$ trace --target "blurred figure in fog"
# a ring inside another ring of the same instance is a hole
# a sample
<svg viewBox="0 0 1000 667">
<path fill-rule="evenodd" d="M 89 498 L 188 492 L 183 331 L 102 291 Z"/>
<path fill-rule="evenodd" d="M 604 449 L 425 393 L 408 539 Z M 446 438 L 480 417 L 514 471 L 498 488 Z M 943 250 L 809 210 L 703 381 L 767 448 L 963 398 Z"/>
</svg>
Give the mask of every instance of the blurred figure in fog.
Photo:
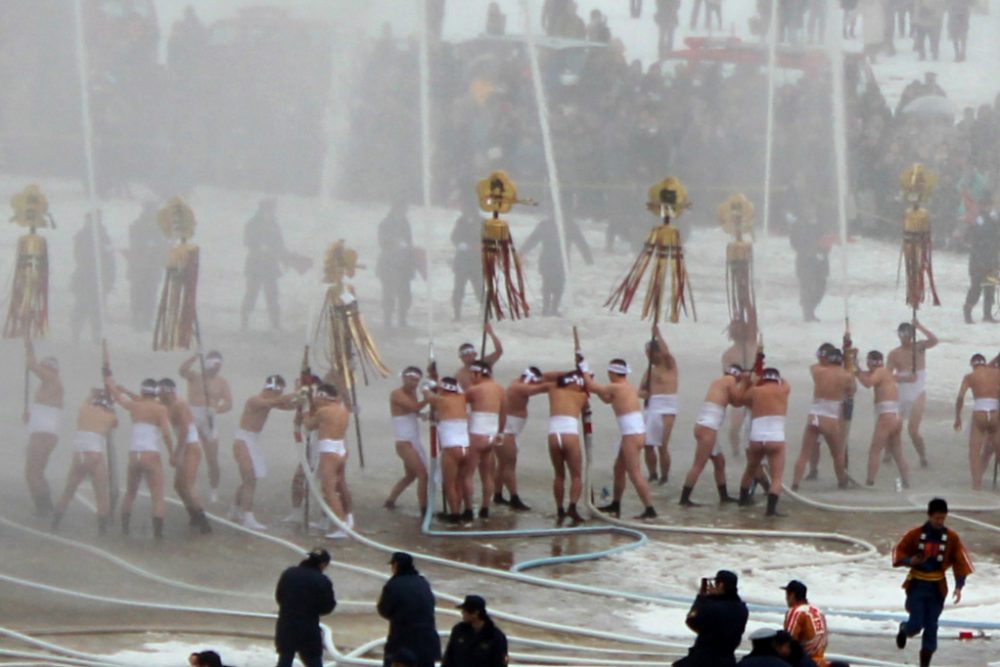
<svg viewBox="0 0 1000 667">
<path fill-rule="evenodd" d="M 506 16 L 502 11 L 497 2 L 491 2 L 488 8 L 485 34 L 491 36 L 503 36 L 506 32 Z"/>
<path fill-rule="evenodd" d="M 995 284 L 1000 266 L 1000 215 L 994 205 L 992 193 L 987 191 L 983 195 L 980 201 L 980 211 L 968 231 L 970 244 L 969 265 L 970 286 L 966 298 L 964 308 L 964 319 L 967 324 L 973 323 L 972 310 L 979 301 L 981 293 L 983 298 L 983 322 L 997 322 L 993 315 L 993 308 L 995 297 Z"/>
<path fill-rule="evenodd" d="M 74 257 L 76 266 L 72 276 L 71 290 L 74 296 L 74 305 L 71 316 L 74 342 L 79 342 L 80 333 L 89 321 L 92 338 L 96 344 L 100 339 L 100 311 L 107 296 L 113 288 L 115 276 L 115 261 L 113 249 L 106 229 L 99 217 L 97 232 L 97 243 L 100 254 L 100 262 L 101 294 L 98 298 L 98 280 L 92 214 L 87 213 L 83 227 L 74 235 Z M 158 271 L 162 260 L 155 265 Z"/>
<path fill-rule="evenodd" d="M 806 0 L 807 4 L 808 17 L 807 24 L 807 38 L 810 43 L 824 43 L 825 39 L 827 4 L 826 0 Z"/>
<path fill-rule="evenodd" d="M 658 27 L 658 57 L 663 60 L 674 48 L 674 37 L 679 21 L 678 14 L 681 0 L 657 0 L 656 11 L 653 18 Z"/>
<path fill-rule="evenodd" d="M 522 245 L 521 256 L 525 256 L 539 244 L 541 248 L 538 264 L 539 273 L 542 279 L 543 316 L 558 316 L 560 303 L 565 286 L 566 274 L 561 251 L 559 231 L 554 215 L 550 212 L 537 225 Z M 593 258 L 588 243 L 576 223 L 570 217 L 563 217 L 567 260 L 575 244 L 587 265 L 593 264 Z"/>
<path fill-rule="evenodd" d="M 192 73 L 196 68 L 204 49 L 208 42 L 209 31 L 198 17 L 193 5 L 188 5 L 185 9 L 183 19 L 174 23 L 167 45 L 167 59 L 169 70 L 181 73 Z"/>
<path fill-rule="evenodd" d="M 415 272 L 414 254 L 411 225 L 406 215 L 408 206 L 405 200 L 397 198 L 384 219 L 378 225 L 378 240 L 380 251 L 376 266 L 376 273 L 380 281 L 382 290 L 383 325 L 387 328 L 391 327 L 394 312 L 398 327 L 407 327 L 407 316 L 412 300 L 410 284 Z"/>
<path fill-rule="evenodd" d="M 128 264 L 126 275 L 129 281 L 130 310 L 132 328 L 137 331 L 147 331 L 151 328 L 154 310 L 157 303 L 157 291 L 169 248 L 169 244 L 158 225 L 156 217 L 157 213 L 155 202 L 145 202 L 139 216 L 129 226 L 129 247 L 124 253 Z"/>
<path fill-rule="evenodd" d="M 260 201 L 256 212 L 246 224 L 244 230 L 244 243 L 247 248 L 247 257 L 245 266 L 246 289 L 241 310 L 241 331 L 247 331 L 250 316 L 255 308 L 259 291 L 263 290 L 271 328 L 276 331 L 281 331 L 278 279 L 282 274 L 282 264 L 290 258 L 285 246 L 282 233 L 275 216 L 276 200 L 269 198 Z"/>
<path fill-rule="evenodd" d="M 948 33 L 953 45 L 956 63 L 965 61 L 971 9 L 974 0 L 951 0 L 948 10 Z"/>
<path fill-rule="evenodd" d="M 946 8 L 947 0 L 915 0 L 913 16 L 911 20 L 914 29 L 915 49 L 919 55 L 920 60 L 926 60 L 926 48 L 929 42 L 931 54 L 934 60 L 939 60 L 939 47 L 944 13 Z"/>
<path fill-rule="evenodd" d="M 786 220 L 789 226 L 789 240 L 796 255 L 795 266 L 799 286 L 800 302 L 805 322 L 818 322 L 815 311 L 825 294 L 827 280 L 829 273 L 829 249 L 824 242 L 821 228 L 814 210 L 806 210 L 801 217 L 795 212 L 786 213 Z"/>
<path fill-rule="evenodd" d="M 450 239 L 455 251 L 452 267 L 454 276 L 452 295 L 453 319 L 458 322 L 461 318 L 462 308 L 467 282 L 471 287 L 476 298 L 482 304 L 483 294 L 483 284 L 480 247 L 482 230 L 482 219 L 479 213 L 477 200 L 470 197 L 463 202 L 462 212 L 455 222 Z"/>
<path fill-rule="evenodd" d="M 590 21 L 587 26 L 586 31 L 586 37 L 587 41 L 607 44 L 611 39 L 611 35 L 610 30 L 607 24 L 607 19 L 599 9 L 593 9 L 590 13 Z"/>
</svg>

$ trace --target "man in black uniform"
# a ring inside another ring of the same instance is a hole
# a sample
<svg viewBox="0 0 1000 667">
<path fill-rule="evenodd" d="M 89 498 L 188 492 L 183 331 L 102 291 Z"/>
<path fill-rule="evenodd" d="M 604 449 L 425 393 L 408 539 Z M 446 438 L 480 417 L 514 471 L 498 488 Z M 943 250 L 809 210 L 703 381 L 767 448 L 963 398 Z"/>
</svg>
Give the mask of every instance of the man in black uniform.
<svg viewBox="0 0 1000 667">
<path fill-rule="evenodd" d="M 300 564 L 286 569 L 280 577 L 274 597 L 280 608 L 276 625 L 275 643 L 279 658 L 277 667 L 291 667 L 296 653 L 306 667 L 322 667 L 323 645 L 319 617 L 331 613 L 337 605 L 332 584 L 323 573 L 330 561 L 330 555 L 325 549 L 317 548 L 310 552 Z"/>
<path fill-rule="evenodd" d="M 980 201 L 980 211 L 969 231 L 970 250 L 969 263 L 970 286 L 964 306 L 965 323 L 973 323 L 972 310 L 979 300 L 982 292 L 983 300 L 983 322 L 996 322 L 992 313 L 995 297 L 995 287 L 993 283 L 987 282 L 989 278 L 996 279 L 1000 252 L 1000 215 L 994 205 L 992 193 L 987 190 Z"/>
<path fill-rule="evenodd" d="M 382 291 L 383 325 L 388 328 L 392 326 L 392 314 L 396 313 L 398 327 L 406 327 L 408 311 L 412 300 L 410 284 L 415 272 L 414 252 L 411 225 L 406 215 L 407 203 L 402 199 L 397 199 L 386 216 L 378 225 L 378 240 L 380 251 L 376 266 L 376 273 L 381 283 Z"/>
<path fill-rule="evenodd" d="M 244 243 L 247 248 L 247 257 L 245 265 L 246 290 L 241 309 L 241 329 L 245 331 L 248 327 L 249 318 L 255 308 L 258 294 L 263 288 L 270 323 L 273 330 L 280 330 L 280 309 L 278 285 L 277 281 L 282 274 L 282 264 L 287 255 L 281 230 L 277 222 L 275 212 L 276 203 L 274 199 L 264 199 L 259 202 L 258 209 L 250 220 L 246 223 L 244 231 Z"/>
<path fill-rule="evenodd" d="M 74 257 L 76 266 L 72 276 L 71 289 L 75 298 L 71 318 L 74 342 L 78 342 L 80 334 L 85 324 L 89 321 L 92 337 L 95 344 L 99 339 L 99 309 L 114 285 L 115 273 L 115 259 L 110 239 L 99 214 L 97 226 L 97 243 L 100 254 L 101 284 L 102 294 L 98 297 L 97 271 L 92 214 L 87 213 L 83 227 L 74 235 Z"/>
<path fill-rule="evenodd" d="M 483 297 L 483 285 L 481 251 L 482 225 L 482 218 L 478 210 L 478 202 L 474 199 L 468 198 L 464 201 L 462 211 L 453 228 L 450 239 L 455 249 L 453 265 L 454 280 L 452 294 L 452 301 L 454 321 L 460 321 L 466 287 L 466 283 L 470 284 L 477 299 L 481 304 Z"/>
<path fill-rule="evenodd" d="M 719 570 L 714 580 L 703 579 L 701 590 L 687 616 L 686 625 L 696 633 L 697 637 L 687 656 L 673 663 L 674 667 L 732 667 L 736 666 L 735 651 L 739 645 L 746 626 L 748 615 L 747 607 L 738 594 L 738 576 L 731 571 Z"/>
<path fill-rule="evenodd" d="M 493 623 L 487 612 L 485 599 L 477 595 L 468 595 L 458 607 L 462 612 L 462 621 L 452 628 L 441 667 L 505 667 L 508 662 L 508 651 L 506 635 Z"/>
<path fill-rule="evenodd" d="M 389 621 L 389 629 L 384 651 L 384 666 L 391 667 L 396 654 L 405 649 L 413 653 L 416 667 L 434 667 L 435 661 L 441 658 L 440 640 L 435 623 L 435 599 L 429 583 L 415 569 L 411 554 L 396 551 L 389 560 L 393 575 L 383 588 L 377 606 L 378 614 Z"/>
<path fill-rule="evenodd" d="M 148 331 L 153 323 L 153 316 L 157 301 L 157 291 L 167 257 L 169 245 L 157 222 L 156 216 L 157 212 L 155 202 L 145 202 L 139 216 L 130 224 L 128 232 L 129 240 L 128 249 L 125 254 L 128 263 L 126 275 L 129 281 L 130 310 L 132 328 L 137 331 Z"/>
<path fill-rule="evenodd" d="M 542 280 L 543 308 L 543 316 L 559 316 L 559 308 L 565 285 L 566 276 L 559 241 L 559 230 L 554 216 L 550 213 L 540 221 L 526 239 L 520 250 L 522 258 L 527 256 L 535 246 L 540 244 L 539 270 Z M 564 220 L 565 241 L 568 258 L 575 245 L 588 265 L 593 263 L 590 248 L 580 229 L 572 219 L 567 216 Z"/>
<path fill-rule="evenodd" d="M 814 311 L 824 297 L 829 273 L 829 250 L 823 242 L 821 227 L 814 211 L 807 210 L 800 219 L 794 212 L 787 215 L 789 226 L 789 240 L 796 254 L 795 265 L 799 286 L 800 300 L 804 321 L 809 322 L 819 321 Z"/>
</svg>

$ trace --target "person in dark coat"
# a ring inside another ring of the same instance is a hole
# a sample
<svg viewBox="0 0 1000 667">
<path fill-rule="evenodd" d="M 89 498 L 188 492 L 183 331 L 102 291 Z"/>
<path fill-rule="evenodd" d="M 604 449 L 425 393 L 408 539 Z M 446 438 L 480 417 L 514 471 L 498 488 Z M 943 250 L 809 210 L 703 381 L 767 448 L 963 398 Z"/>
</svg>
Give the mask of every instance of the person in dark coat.
<svg viewBox="0 0 1000 667">
<path fill-rule="evenodd" d="M 276 624 L 275 644 L 279 657 L 277 667 L 291 667 L 296 653 L 306 667 L 322 667 L 323 643 L 319 620 L 320 616 L 329 614 L 337 607 L 332 583 L 323 573 L 330 561 L 330 555 L 325 549 L 317 548 L 310 552 L 300 564 L 286 569 L 282 574 L 276 587 L 275 598 L 279 606 L 279 612 Z"/>
<path fill-rule="evenodd" d="M 822 229 L 814 211 L 807 211 L 801 218 L 793 212 L 787 214 L 786 219 L 789 224 L 789 240 L 796 254 L 795 263 L 796 273 L 799 285 L 800 301 L 804 321 L 809 322 L 819 321 L 814 313 L 825 294 L 830 269 L 829 264 L 829 249 L 824 242 Z"/>
<path fill-rule="evenodd" d="M 169 248 L 169 243 L 159 227 L 157 220 L 157 210 L 154 202 L 145 202 L 139 216 L 130 225 L 128 231 L 129 244 L 125 255 L 127 262 L 126 276 L 129 282 L 129 291 L 131 322 L 132 328 L 137 331 L 148 331 L 152 327 L 155 308 L 158 300 L 157 290 L 163 274 Z"/>
<path fill-rule="evenodd" d="M 405 649 L 413 653 L 416 667 L 434 667 L 434 663 L 441 658 L 440 640 L 435 623 L 435 600 L 429 582 L 416 571 L 411 554 L 396 551 L 391 557 L 390 564 L 393 575 L 383 588 L 377 606 L 378 614 L 389 621 L 389 629 L 384 651 L 384 667 L 391 667 L 395 655 Z"/>
<path fill-rule="evenodd" d="M 566 273 L 564 269 L 559 239 L 559 231 L 553 215 L 548 215 L 541 220 L 525 240 L 520 249 L 521 256 L 525 257 L 539 244 L 541 249 L 538 265 L 540 275 L 542 279 L 543 316 L 558 316 L 560 303 L 565 287 Z M 579 251 L 588 265 L 594 263 L 590 248 L 582 232 L 573 220 L 566 216 L 564 222 L 565 240 L 568 258 L 574 245 Z"/>
<path fill-rule="evenodd" d="M 95 245 L 92 214 L 87 213 L 83 227 L 74 235 L 74 257 L 76 266 L 72 276 L 71 290 L 74 295 L 74 305 L 71 315 L 74 342 L 78 342 L 84 326 L 89 323 L 92 337 L 95 343 L 99 341 L 100 317 L 99 311 L 113 287 L 116 274 L 114 252 L 107 230 L 98 216 L 96 244 L 100 254 L 101 294 L 98 298 L 97 265 L 95 258 Z"/>
<path fill-rule="evenodd" d="M 797 655 L 793 656 L 793 649 L 792 644 L 797 644 L 786 631 L 769 628 L 762 628 L 751 633 L 752 651 L 739 661 L 738 667 L 787 667 L 791 665 L 798 667 L 816 667 L 814 662 L 805 655 L 805 662 L 801 662 L 803 655 L 800 647 Z M 798 661 L 793 662 L 797 657 Z"/>
<path fill-rule="evenodd" d="M 407 205 L 404 200 L 398 199 L 378 226 L 378 240 L 380 251 L 376 265 L 376 273 L 381 283 L 382 293 L 383 325 L 388 328 L 392 326 L 392 314 L 396 312 L 397 324 L 401 327 L 406 327 L 408 311 L 412 302 L 411 283 L 416 270 L 411 225 L 406 215 Z"/>
<path fill-rule="evenodd" d="M 452 628 L 441 667 L 505 667 L 508 663 L 508 650 L 506 636 L 493 622 L 487 612 L 485 599 L 477 595 L 468 595 L 458 607 L 462 612 L 463 620 Z"/>
<path fill-rule="evenodd" d="M 992 314 L 995 297 L 995 286 L 986 279 L 997 277 L 997 270 L 1000 266 L 1000 215 L 993 203 L 992 193 L 987 192 L 981 197 L 980 212 L 968 231 L 970 243 L 969 267 L 970 285 L 964 305 L 965 323 L 973 323 L 972 310 L 979 300 L 981 293 L 983 298 L 983 322 L 996 322 Z"/>
<path fill-rule="evenodd" d="M 283 273 L 282 262 L 287 254 L 282 233 L 276 218 L 276 202 L 272 198 L 260 201 L 256 212 L 246 224 L 244 230 L 244 244 L 247 249 L 245 268 L 246 289 L 241 308 L 241 330 L 247 331 L 250 316 L 255 308 L 259 292 L 263 291 L 271 327 L 274 331 L 280 331 L 280 303 L 278 280 Z"/>
<path fill-rule="evenodd" d="M 473 292 L 481 304 L 483 297 L 483 284 L 481 246 L 483 219 L 479 212 L 477 200 L 470 198 L 464 201 L 461 214 L 455 222 L 450 238 L 452 245 L 456 248 L 452 266 L 454 277 L 453 289 L 451 294 L 454 321 L 460 321 L 467 282 L 471 287 Z"/>
<path fill-rule="evenodd" d="M 687 626 L 696 633 L 697 637 L 687 656 L 673 663 L 674 667 L 732 667 L 736 666 L 735 651 L 740 643 L 748 618 L 748 610 L 738 593 L 738 576 L 731 571 L 719 570 L 714 580 L 703 580 L 702 589 L 691 608 L 686 619 Z"/>
</svg>

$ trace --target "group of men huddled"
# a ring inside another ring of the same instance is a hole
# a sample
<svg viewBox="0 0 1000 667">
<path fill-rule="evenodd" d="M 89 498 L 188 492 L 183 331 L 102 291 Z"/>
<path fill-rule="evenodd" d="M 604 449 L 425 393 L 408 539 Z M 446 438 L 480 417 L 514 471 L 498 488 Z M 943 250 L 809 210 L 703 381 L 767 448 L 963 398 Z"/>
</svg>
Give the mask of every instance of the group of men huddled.
<svg viewBox="0 0 1000 667">
<path fill-rule="evenodd" d="M 548 450 L 554 473 L 553 494 L 559 522 L 583 523 L 579 505 L 583 489 L 581 422 L 591 395 L 612 406 L 620 433 L 611 501 L 598 510 L 619 517 L 627 478 L 635 489 L 644 509 L 636 518 L 655 519 L 649 483 L 666 483 L 671 467 L 669 443 L 679 404 L 677 363 L 658 326 L 646 347 L 647 371 L 636 386 L 628 380 L 632 370 L 622 357 L 607 363 L 607 383 L 599 383 L 580 353 L 573 368 L 544 371 L 532 365 L 504 388 L 492 372 L 504 349 L 492 328 L 486 327 L 493 351 L 481 357 L 470 342 L 459 347 L 462 365 L 453 376 L 429 379 L 416 366 L 405 368 L 389 402 L 395 447 L 406 471 L 384 502 L 389 509 L 414 480 L 422 513 L 427 512 L 429 460 L 422 444 L 420 421 L 425 407 L 431 410 L 440 448 L 441 479 L 447 508 L 439 517 L 453 524 L 475 520 L 476 474 L 482 483 L 478 517 L 489 518 L 492 504 L 528 511 L 518 492 L 516 469 L 520 437 L 527 421 L 529 398 L 545 393 L 549 401 Z M 26 419 L 30 436 L 25 476 L 39 513 L 52 512 L 52 527 L 57 528 L 79 484 L 88 477 L 93 481 L 100 531 L 106 530 L 111 510 L 105 443 L 118 422 L 112 405 L 117 402 L 132 418 L 126 490 L 121 507 L 122 531 L 129 533 L 131 509 L 143 479 L 153 499 L 153 534 L 161 537 L 165 512 L 163 452 L 175 470 L 174 487 L 198 530 L 211 532 L 195 480 L 202 457 L 207 460 L 212 499 L 216 501 L 219 482 L 218 433 L 214 418 L 233 408 L 229 384 L 220 374 L 223 358 L 217 351 L 187 359 L 178 370 L 187 385 L 187 402 L 179 396 L 173 379 L 144 380 L 136 394 L 117 384 L 107 368 L 103 387 L 92 391 L 79 410 L 74 441 L 75 454 L 63 497 L 53 506 L 43 470 L 55 446 L 64 394 L 55 358 L 37 360 L 30 339 L 26 343 L 28 367 L 41 381 Z M 707 462 L 712 461 L 720 502 L 752 506 L 754 485 L 767 489 L 767 516 L 777 516 L 785 463 L 785 422 L 791 388 L 776 368 L 764 366 L 754 327 L 735 323 L 730 328 L 731 345 L 722 356 L 723 374 L 711 381 L 695 422 L 696 452 L 679 497 L 682 507 L 698 506 L 691 493 Z M 814 477 L 821 436 L 829 445 L 839 486 L 848 488 L 847 443 L 857 382 L 873 390 L 876 419 L 869 452 L 866 483 L 873 486 L 883 452 L 898 464 L 900 486 L 909 487 L 909 473 L 900 443 L 904 420 L 922 465 L 927 466 L 926 448 L 919 431 L 926 400 L 925 352 L 939 342 L 932 332 L 916 322 L 899 325 L 900 345 L 887 354 L 868 352 L 865 369 L 849 368 L 843 351 L 828 343 L 821 346 L 811 370 L 815 390 L 791 484 L 796 490 L 810 465 Z M 264 529 L 252 511 L 256 484 L 266 476 L 266 463 L 258 441 L 271 409 L 296 410 L 298 427 L 313 434 L 309 465 L 315 471 L 325 501 L 342 522 L 353 528 L 353 502 L 346 480 L 346 435 L 352 410 L 337 383 L 317 379 L 288 392 L 282 376 L 271 375 L 260 392 L 247 399 L 234 437 L 233 454 L 241 476 L 229 518 L 250 529 Z M 999 448 L 1000 360 L 975 355 L 957 398 L 955 428 L 959 431 L 965 394 L 971 389 L 974 398 L 969 457 L 973 488 L 977 490 L 992 455 Z M 717 436 L 730 407 L 730 441 L 737 457 L 745 415 L 750 417 L 746 462 L 737 499 L 730 496 L 726 487 L 725 458 Z M 319 525 L 333 539 L 347 536 L 325 521 Z"/>
</svg>

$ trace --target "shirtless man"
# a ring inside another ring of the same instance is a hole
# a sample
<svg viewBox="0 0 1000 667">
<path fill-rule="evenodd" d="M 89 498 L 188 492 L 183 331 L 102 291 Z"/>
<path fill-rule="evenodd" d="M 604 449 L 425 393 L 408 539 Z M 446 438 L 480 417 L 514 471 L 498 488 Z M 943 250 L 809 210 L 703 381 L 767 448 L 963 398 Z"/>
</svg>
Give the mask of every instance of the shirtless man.
<svg viewBox="0 0 1000 667">
<path fill-rule="evenodd" d="M 641 470 L 641 453 L 646 441 L 645 427 L 638 390 L 628 383 L 627 377 L 631 370 L 625 360 L 616 358 L 610 362 L 607 370 L 609 381 L 607 385 L 599 385 L 588 374 L 584 374 L 585 390 L 599 397 L 603 402 L 611 405 L 616 417 L 621 434 L 621 438 L 614 466 L 613 499 L 611 503 L 598 509 L 616 516 L 620 515 L 620 502 L 624 492 L 626 474 L 631 481 L 645 508 L 637 519 L 655 518 L 657 514 L 652 506 L 649 486 Z"/>
<path fill-rule="evenodd" d="M 127 472 L 127 486 L 121 509 L 122 533 L 127 536 L 130 532 L 130 520 L 132 508 L 141 483 L 145 478 L 152 500 L 154 538 L 162 539 L 166 506 L 164 498 L 164 475 L 161 457 L 161 444 L 165 444 L 170 462 L 174 462 L 174 448 L 167 408 L 158 401 L 158 382 L 153 379 L 142 380 L 139 395 L 135 395 L 114 382 L 113 376 L 109 374 L 105 379 L 107 390 L 130 415 L 132 422 L 132 433 Z"/>
<path fill-rule="evenodd" d="M 969 436 L 969 460 L 973 490 L 980 490 L 983 476 L 990 451 L 1000 451 L 1000 383 L 1000 369 L 995 365 L 988 365 L 983 354 L 974 354 L 970 361 L 973 370 L 964 377 L 957 396 L 954 428 L 957 433 L 962 427 L 962 411 L 966 393 L 971 389 L 974 401 L 972 419 Z"/>
<path fill-rule="evenodd" d="M 794 468 L 792 489 L 797 491 L 807 465 L 819 448 L 819 437 L 823 437 L 830 448 L 839 489 L 846 489 L 848 485 L 842 430 L 843 401 L 845 396 L 853 393 L 855 389 L 854 378 L 843 366 L 843 356 L 840 350 L 831 345 L 817 352 L 817 361 L 809 368 L 814 384 L 813 400 L 803 434 L 800 452 Z"/>
<path fill-rule="evenodd" d="M 74 453 L 64 492 L 54 510 L 51 525 L 53 531 L 57 530 L 67 508 L 74 497 L 77 489 L 84 479 L 90 477 L 97 506 L 98 530 L 100 535 L 105 535 L 111 516 L 108 470 L 105 454 L 106 440 L 112 429 L 118 425 L 111 398 L 105 389 L 93 389 L 78 411 L 76 432 L 73 439 Z"/>
<path fill-rule="evenodd" d="M 516 478 L 516 466 L 519 447 L 518 438 L 526 423 L 528 415 L 528 402 L 531 397 L 548 391 L 551 385 L 545 382 L 541 370 L 533 366 L 528 368 L 516 379 L 507 386 L 505 400 L 505 421 L 502 439 L 496 447 L 497 458 L 496 491 L 492 501 L 497 504 L 508 505 L 515 511 L 527 511 L 531 509 L 519 497 Z M 502 493 L 505 486 L 511 495 L 509 501 L 504 498 Z"/>
<path fill-rule="evenodd" d="M 907 432 L 919 456 L 921 468 L 928 465 L 924 440 L 920 432 L 920 428 L 926 404 L 926 363 L 925 352 L 938 344 L 938 338 L 915 319 L 916 330 L 925 335 L 926 340 L 915 343 L 914 325 L 906 322 L 900 324 L 897 331 L 901 344 L 888 354 L 887 365 L 894 375 L 898 385 L 900 409 L 903 419 L 907 421 Z M 914 355 L 916 359 L 916 366 L 914 369 Z"/>
<path fill-rule="evenodd" d="M 316 388 L 314 396 L 314 412 L 306 417 L 304 422 L 307 428 L 317 430 L 318 473 L 324 500 L 337 517 L 353 529 L 353 521 L 348 521 L 352 508 L 352 499 L 346 480 L 346 464 L 348 453 L 345 444 L 345 436 L 349 424 L 350 412 L 341 401 L 336 386 L 324 382 Z M 342 539 L 348 536 L 341 528 L 325 535 L 331 539 Z"/>
<path fill-rule="evenodd" d="M 707 462 L 712 460 L 715 480 L 721 504 L 737 502 L 728 493 L 725 474 L 725 457 L 718 442 L 718 432 L 724 420 L 727 407 L 734 403 L 743 374 L 741 365 L 733 364 L 724 375 L 714 380 L 710 386 L 698 414 L 694 430 L 696 447 L 693 464 L 685 479 L 679 504 L 685 507 L 695 507 L 699 504 L 691 500 L 691 493 Z"/>
<path fill-rule="evenodd" d="M 202 457 L 202 448 L 199 435 L 191 410 L 186 402 L 177 396 L 176 385 L 172 379 L 164 378 L 159 381 L 158 389 L 160 402 L 168 409 L 168 418 L 174 429 L 177 445 L 170 462 L 175 468 L 174 488 L 184 505 L 189 515 L 189 525 L 198 528 L 202 534 L 212 533 L 196 484 L 198 467 Z"/>
<path fill-rule="evenodd" d="M 864 386 L 874 390 L 874 401 L 876 418 L 869 455 L 866 485 L 873 487 L 880 462 L 882 450 L 887 449 L 896 462 L 903 486 L 909 488 L 908 468 L 902 452 L 901 441 L 902 421 L 900 416 L 899 391 L 894 374 L 885 367 L 882 353 L 874 350 L 869 352 L 866 359 L 867 371 L 856 370 L 858 381 Z"/>
<path fill-rule="evenodd" d="M 748 324 L 734 321 L 728 326 L 728 332 L 733 344 L 724 351 L 721 360 L 723 374 L 735 364 L 745 369 L 750 366 L 755 358 L 757 346 L 757 328 Z M 734 406 L 729 412 L 729 441 L 733 457 L 739 459 L 742 455 L 741 443 L 742 439 L 742 431 L 747 412 L 747 408 L 740 406 Z"/>
<path fill-rule="evenodd" d="M 459 357 L 463 366 L 457 370 L 454 377 L 464 392 L 472 386 L 473 374 L 472 365 L 478 358 L 477 350 L 474 344 L 467 342 L 459 346 Z M 498 337 L 493 330 L 492 326 L 487 322 L 485 329 L 494 351 L 482 358 L 492 369 L 502 356 L 503 347 Z"/>
<path fill-rule="evenodd" d="M 782 479 L 785 462 L 785 422 L 790 391 L 790 385 L 782 379 L 777 368 L 764 368 L 758 384 L 750 386 L 754 376 L 747 375 L 740 387 L 736 402 L 750 408 L 751 418 L 750 442 L 747 451 L 747 461 L 740 485 L 740 506 L 753 505 L 750 495 L 750 486 L 765 456 L 768 461 L 770 484 L 767 500 L 766 516 L 782 516 L 776 509 L 782 488 Z"/>
<path fill-rule="evenodd" d="M 25 477 L 38 516 L 46 516 L 53 510 L 50 487 L 44 474 L 50 457 L 58 442 L 58 434 L 64 398 L 64 391 L 59 372 L 58 361 L 53 357 L 45 357 L 39 362 L 36 358 L 32 341 L 29 336 L 25 336 L 26 363 L 29 371 L 39 379 L 40 383 L 28 412 L 23 418 L 27 425 L 29 436 L 26 454 Z"/>
<path fill-rule="evenodd" d="M 264 387 L 260 393 L 247 399 L 234 440 L 233 453 L 240 472 L 241 482 L 237 489 L 233 508 L 230 514 L 230 518 L 253 530 L 265 530 L 266 526 L 257 521 L 253 513 L 253 498 L 257 481 L 265 477 L 267 471 L 266 464 L 258 443 L 259 436 L 272 409 L 293 410 L 298 399 L 298 393 L 284 394 L 285 380 L 279 375 L 271 375 L 266 380 Z"/>
<path fill-rule="evenodd" d="M 654 325 L 654 340 L 646 343 L 646 354 L 649 361 L 649 367 L 640 384 L 640 397 L 646 400 L 645 420 L 646 436 L 644 453 L 650 481 L 658 481 L 662 485 L 667 483 L 670 469 L 671 460 L 669 452 L 669 442 L 678 409 L 678 371 L 676 362 L 663 337 L 658 325 Z M 656 469 L 657 449 L 659 449 L 660 467 L 659 476 Z"/>
<path fill-rule="evenodd" d="M 409 366 L 401 373 L 402 385 L 390 393 L 390 411 L 395 441 L 395 451 L 404 464 L 404 475 L 393 487 L 383 506 L 389 509 L 395 508 L 395 502 L 402 493 L 413 481 L 417 480 L 417 495 L 422 518 L 428 506 L 428 457 L 421 440 L 421 431 L 418 419 L 420 411 L 427 405 L 427 399 L 421 400 L 416 393 L 423 374 L 419 367 Z"/>
<path fill-rule="evenodd" d="M 441 453 L 442 482 L 449 512 L 444 516 L 449 523 L 456 523 L 463 519 L 462 508 L 463 488 L 469 439 L 466 396 L 455 378 L 445 377 L 436 383 L 430 379 L 424 382 L 422 389 L 426 401 L 436 411 L 438 422 L 437 427 Z M 469 520 L 473 518 L 470 506 L 463 517 Z"/>
<path fill-rule="evenodd" d="M 555 383 L 546 383 L 550 409 L 548 432 L 548 449 L 554 471 L 553 492 L 556 504 L 559 525 L 568 517 L 575 527 L 585 519 L 578 513 L 577 506 L 583 490 L 583 461 L 579 433 L 579 417 L 588 398 L 586 391 L 584 375 L 579 370 L 558 376 Z M 567 469 L 570 477 L 569 506 L 564 510 L 565 490 L 565 479 Z"/>
<path fill-rule="evenodd" d="M 214 350 L 205 355 L 205 376 L 203 380 L 200 372 L 194 369 L 199 355 L 188 358 L 179 368 L 179 374 L 187 383 L 188 404 L 194 420 L 204 452 L 208 470 L 211 502 L 217 502 L 220 477 L 220 470 L 218 454 L 219 442 L 217 416 L 229 412 L 232 408 L 233 404 L 230 386 L 227 380 L 221 376 L 222 354 Z M 209 397 L 206 401 L 205 390 L 207 385 Z"/>
<path fill-rule="evenodd" d="M 471 367 L 473 377 L 472 386 L 465 392 L 470 409 L 468 430 L 470 442 L 470 446 L 466 454 L 466 460 L 464 484 L 464 496 L 466 513 L 471 512 L 475 487 L 475 474 L 478 469 L 482 490 L 482 504 L 479 510 L 479 518 L 489 518 L 489 504 L 493 498 L 495 470 L 494 447 L 499 441 L 504 428 L 505 391 L 503 386 L 493 380 L 491 367 L 487 362 L 479 360 L 473 363 Z"/>
</svg>

